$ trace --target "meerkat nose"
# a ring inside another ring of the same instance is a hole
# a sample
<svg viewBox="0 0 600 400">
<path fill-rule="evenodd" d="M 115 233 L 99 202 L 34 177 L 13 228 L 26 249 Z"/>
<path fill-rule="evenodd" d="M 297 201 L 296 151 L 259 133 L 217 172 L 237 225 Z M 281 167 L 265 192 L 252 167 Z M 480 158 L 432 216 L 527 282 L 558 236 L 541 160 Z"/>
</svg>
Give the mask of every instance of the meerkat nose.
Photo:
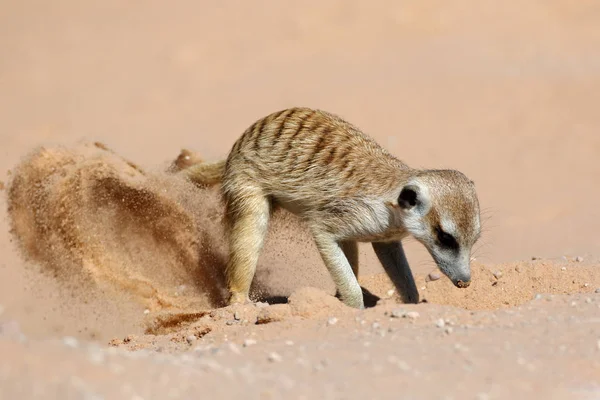
<svg viewBox="0 0 600 400">
<path fill-rule="evenodd" d="M 457 286 L 459 288 L 466 288 L 470 286 L 470 281 L 468 281 L 458 280 L 457 282 L 456 280 L 455 286 Z"/>
</svg>

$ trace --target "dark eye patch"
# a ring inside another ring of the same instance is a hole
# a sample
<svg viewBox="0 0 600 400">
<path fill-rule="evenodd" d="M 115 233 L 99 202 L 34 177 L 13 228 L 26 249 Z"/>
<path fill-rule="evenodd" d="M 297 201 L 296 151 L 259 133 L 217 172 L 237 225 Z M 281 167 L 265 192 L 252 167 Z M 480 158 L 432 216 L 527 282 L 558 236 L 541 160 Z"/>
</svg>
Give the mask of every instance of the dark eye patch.
<svg viewBox="0 0 600 400">
<path fill-rule="evenodd" d="M 441 246 L 449 249 L 453 249 L 455 250 L 459 248 L 459 245 L 456 239 L 452 235 L 445 232 L 440 228 L 442 227 L 437 227 L 436 229 L 437 239 L 439 243 Z"/>
</svg>

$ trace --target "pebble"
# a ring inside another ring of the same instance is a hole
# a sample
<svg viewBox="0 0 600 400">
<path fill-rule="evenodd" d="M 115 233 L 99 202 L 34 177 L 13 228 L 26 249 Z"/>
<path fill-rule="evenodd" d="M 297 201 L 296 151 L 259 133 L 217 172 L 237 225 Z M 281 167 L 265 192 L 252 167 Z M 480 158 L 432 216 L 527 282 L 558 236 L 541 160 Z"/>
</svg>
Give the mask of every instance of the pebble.
<svg viewBox="0 0 600 400">
<path fill-rule="evenodd" d="M 576 262 L 582 262 L 584 260 L 583 257 L 579 256 L 578 255 L 575 259 Z"/>
<path fill-rule="evenodd" d="M 88 355 L 90 362 L 96 365 L 98 365 L 103 363 L 105 358 L 105 354 L 104 353 L 100 347 L 93 345 L 95 346 L 90 346 L 88 349 Z"/>
<path fill-rule="evenodd" d="M 243 347 L 249 347 L 253 345 L 257 344 L 257 341 L 253 339 L 247 338 L 249 339 L 245 339 L 243 343 Z"/>
<path fill-rule="evenodd" d="M 142 312 L 147 315 L 148 314 L 150 313 L 150 310 L 148 309 L 146 309 Z"/>
<path fill-rule="evenodd" d="M 231 352 L 237 354 L 241 354 L 241 352 L 238 346 L 234 343 L 229 343 L 228 346 Z"/>
<path fill-rule="evenodd" d="M 496 279 L 500 279 L 502 276 L 503 275 L 501 271 L 495 271 L 493 274 L 493 275 Z"/>
<path fill-rule="evenodd" d="M 67 346 L 73 348 L 77 348 L 79 344 L 77 339 L 73 337 L 69 336 L 65 336 L 64 338 L 63 336 L 63 343 Z"/>
<path fill-rule="evenodd" d="M 13 320 L 9 320 L 9 321 L 0 322 L 0 335 L 2 335 L 12 337 L 16 337 L 22 335 L 21 331 L 20 326 L 18 322 Z"/>
<path fill-rule="evenodd" d="M 192 345 L 197 339 L 195 335 L 187 335 L 189 336 L 185 336 L 187 337 L 185 338 L 188 344 Z"/>
<path fill-rule="evenodd" d="M 441 275 L 437 272 L 430 272 L 428 276 L 429 281 L 435 281 L 440 279 L 441 277 Z"/>
<path fill-rule="evenodd" d="M 410 366 L 404 361 L 400 359 L 393 355 L 389 355 L 391 356 L 388 356 L 387 361 L 391 364 L 395 365 L 400 369 L 403 371 L 408 371 L 410 370 Z"/>
<path fill-rule="evenodd" d="M 282 360 L 282 356 L 275 352 L 270 352 L 268 356 L 268 360 L 271 362 L 281 362 Z"/>
<path fill-rule="evenodd" d="M 592 303 L 592 299 L 588 297 L 588 298 L 585 299 L 585 302 L 588 304 Z"/>
<path fill-rule="evenodd" d="M 235 311 L 234 314 L 234 319 L 238 321 L 242 319 L 241 317 L 241 313 L 239 311 Z"/>
<path fill-rule="evenodd" d="M 561 269 L 562 271 L 566 271 L 567 268 L 566 267 L 562 267 Z"/>
<path fill-rule="evenodd" d="M 372 325 L 372 329 L 376 330 L 376 329 L 380 328 L 380 324 L 378 322 L 374 322 Z"/>
<path fill-rule="evenodd" d="M 395 291 L 394 289 L 391 289 L 387 291 L 387 296 L 390 297 L 394 295 Z"/>
<path fill-rule="evenodd" d="M 414 311 L 410 311 L 404 315 L 405 317 L 413 320 L 417 319 L 420 315 L 418 312 Z"/>
<path fill-rule="evenodd" d="M 597 288 L 595 291 L 595 293 L 600 294 L 600 288 Z"/>
<path fill-rule="evenodd" d="M 264 308 L 269 306 L 270 305 L 266 302 L 256 302 L 255 305 L 255 307 L 260 308 Z"/>
<path fill-rule="evenodd" d="M 518 274 L 519 273 L 521 272 L 521 267 L 517 265 L 516 267 L 515 265 L 515 270 Z"/>
<path fill-rule="evenodd" d="M 335 317 L 330 317 L 327 321 L 327 325 L 331 326 L 334 325 L 338 322 L 338 319 Z"/>
<path fill-rule="evenodd" d="M 445 333 L 449 335 L 453 332 L 453 328 L 449 326 L 447 328 L 446 326 Z"/>
<path fill-rule="evenodd" d="M 400 309 L 396 309 L 391 312 L 391 317 L 396 318 L 400 318 L 404 317 L 406 313 L 404 310 Z"/>
<path fill-rule="evenodd" d="M 445 326 L 445 322 L 444 319 L 440 318 L 441 319 L 436 320 L 435 325 L 439 328 L 443 328 Z"/>
</svg>

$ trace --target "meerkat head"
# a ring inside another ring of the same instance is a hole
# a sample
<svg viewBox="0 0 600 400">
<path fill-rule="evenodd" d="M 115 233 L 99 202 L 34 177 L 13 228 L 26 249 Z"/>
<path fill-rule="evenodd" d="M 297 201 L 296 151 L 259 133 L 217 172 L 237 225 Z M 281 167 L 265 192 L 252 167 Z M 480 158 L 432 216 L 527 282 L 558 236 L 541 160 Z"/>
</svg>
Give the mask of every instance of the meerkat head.
<svg viewBox="0 0 600 400">
<path fill-rule="evenodd" d="M 478 200 L 473 182 L 460 172 L 451 170 L 430 170 L 421 173 L 411 179 L 402 187 L 398 199 L 398 204 L 407 231 L 425 246 L 440 269 L 457 287 L 468 287 L 471 279 L 470 263 L 472 247 L 479 237 L 480 233 L 480 213 Z"/>
</svg>

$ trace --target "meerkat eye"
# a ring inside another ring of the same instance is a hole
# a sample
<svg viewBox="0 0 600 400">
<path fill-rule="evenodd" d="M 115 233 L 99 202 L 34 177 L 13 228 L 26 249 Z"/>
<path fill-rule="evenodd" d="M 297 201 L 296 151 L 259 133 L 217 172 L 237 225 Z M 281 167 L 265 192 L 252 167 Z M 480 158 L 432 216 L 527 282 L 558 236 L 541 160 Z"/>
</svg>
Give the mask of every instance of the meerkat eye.
<svg viewBox="0 0 600 400">
<path fill-rule="evenodd" d="M 457 241 L 456 240 L 452 235 L 445 232 L 439 227 L 436 228 L 437 238 L 441 246 L 452 249 L 458 249 L 459 246 Z"/>
</svg>

